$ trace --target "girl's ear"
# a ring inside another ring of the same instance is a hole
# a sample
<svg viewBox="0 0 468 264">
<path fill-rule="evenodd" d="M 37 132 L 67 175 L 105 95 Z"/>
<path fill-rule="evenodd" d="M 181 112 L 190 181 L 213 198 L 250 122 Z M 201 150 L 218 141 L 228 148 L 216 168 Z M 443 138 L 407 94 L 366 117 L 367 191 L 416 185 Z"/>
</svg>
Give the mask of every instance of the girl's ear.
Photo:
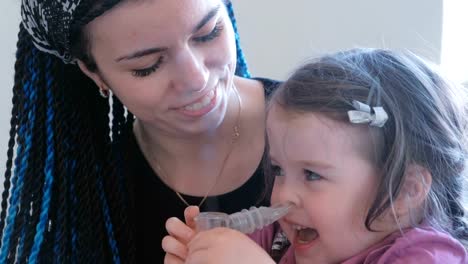
<svg viewBox="0 0 468 264">
<path fill-rule="evenodd" d="M 88 68 L 82 61 L 78 60 L 78 65 L 81 71 L 95 82 L 96 85 L 102 90 L 109 90 L 109 89 L 104 81 L 101 77 L 99 73 L 97 72 L 90 71 Z"/>
<path fill-rule="evenodd" d="M 404 181 L 402 187 L 398 196 L 394 204 L 395 212 L 398 216 L 402 216 L 407 215 L 411 212 L 420 212 L 423 207 L 431 187 L 432 181 L 432 176 L 428 169 L 417 164 L 413 164 L 408 166 L 404 176 Z"/>
</svg>

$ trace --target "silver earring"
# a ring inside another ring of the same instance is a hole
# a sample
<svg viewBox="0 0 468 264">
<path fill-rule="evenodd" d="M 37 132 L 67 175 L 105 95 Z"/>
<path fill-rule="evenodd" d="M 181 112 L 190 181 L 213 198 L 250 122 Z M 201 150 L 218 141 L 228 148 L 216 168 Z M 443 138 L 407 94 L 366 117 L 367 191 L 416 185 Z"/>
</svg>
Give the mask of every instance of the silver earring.
<svg viewBox="0 0 468 264">
<path fill-rule="evenodd" d="M 99 94 L 100 92 L 101 97 L 106 98 L 108 98 L 110 93 L 109 94 L 109 90 L 105 89 L 104 90 L 101 86 L 99 89 Z"/>
</svg>

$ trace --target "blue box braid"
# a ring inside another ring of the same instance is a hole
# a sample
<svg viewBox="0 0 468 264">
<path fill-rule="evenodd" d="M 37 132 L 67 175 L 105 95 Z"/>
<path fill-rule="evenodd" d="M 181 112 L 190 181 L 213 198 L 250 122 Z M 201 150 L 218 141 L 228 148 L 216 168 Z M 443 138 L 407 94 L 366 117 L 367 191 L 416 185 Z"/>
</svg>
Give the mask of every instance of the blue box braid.
<svg viewBox="0 0 468 264">
<path fill-rule="evenodd" d="M 4 190 L 3 188 L 1 207 L 2 209 L 0 215 L 0 246 L 1 244 L 1 239 L 3 236 L 3 232 L 5 224 L 6 214 L 7 210 L 9 193 L 11 185 L 11 180 L 14 150 L 14 148 L 16 141 L 16 137 L 17 129 L 19 121 L 18 117 L 19 115 L 19 110 L 23 108 L 22 103 L 23 100 L 19 100 L 20 89 L 22 89 L 23 72 L 23 68 L 22 66 L 25 62 L 26 56 L 23 55 L 24 48 L 27 44 L 18 41 L 17 46 L 14 83 L 13 92 L 12 105 L 13 105 L 11 113 L 10 127 L 8 146 L 6 168 L 4 178 Z M 21 27 L 18 35 L 18 39 L 21 40 L 25 34 L 27 34 L 25 30 Z"/>
<path fill-rule="evenodd" d="M 47 134 L 47 145 L 46 143 L 47 153 L 44 171 L 45 177 L 45 183 L 43 187 L 43 191 L 44 195 L 42 201 L 42 206 L 39 223 L 38 222 L 36 233 L 32 250 L 28 261 L 33 264 L 37 263 L 38 255 L 44 238 L 44 234 L 47 227 L 49 216 L 48 218 L 49 212 L 50 202 L 52 195 L 52 186 L 54 179 L 54 173 L 55 151 L 53 137 L 54 139 L 54 132 L 52 125 L 54 118 L 54 111 L 52 107 L 52 97 L 51 86 L 54 78 L 50 74 L 50 58 L 46 68 L 46 77 L 47 85 L 46 83 L 47 93 L 47 118 L 46 122 Z"/>
<path fill-rule="evenodd" d="M 33 140 L 35 147 L 31 149 L 30 158 L 24 179 L 24 189 L 20 203 L 23 209 L 16 224 L 22 227 L 14 230 L 22 233 L 18 245 L 18 251 L 17 253 L 19 262 L 26 262 L 28 256 L 22 252 L 29 252 L 33 243 L 35 225 L 23 224 L 25 223 L 32 223 L 37 224 L 39 220 L 41 199 L 43 199 L 43 194 L 42 190 L 43 182 L 41 178 L 44 172 L 41 165 L 45 162 L 45 156 L 41 154 L 41 149 L 46 149 L 46 130 L 45 123 L 46 115 L 45 110 L 47 106 L 45 95 L 46 78 L 44 74 L 38 74 L 34 87 L 36 88 L 35 121 L 32 140 Z M 37 51 L 34 57 L 34 67 L 37 69 L 45 69 L 46 63 L 42 56 L 38 56 Z M 16 234 L 12 237 L 16 239 L 18 235 Z M 15 257 L 13 253 L 11 257 Z"/>
<path fill-rule="evenodd" d="M 103 184 L 101 179 L 98 183 L 99 196 L 103 209 L 105 223 L 108 239 L 109 244 L 112 252 L 112 255 L 113 263 L 119 264 L 121 263 L 119 253 L 117 242 L 115 239 L 114 232 L 114 228 L 111 219 L 109 211 L 109 209 L 105 195 Z"/>
<path fill-rule="evenodd" d="M 106 262 L 110 254 L 108 245 L 103 245 L 102 241 L 107 241 L 105 227 L 105 222 L 103 214 L 103 209 L 100 203 L 99 196 L 98 182 L 101 177 L 100 172 L 100 167 L 106 162 L 103 158 L 103 153 L 108 146 L 106 139 L 109 132 L 108 123 L 108 103 L 103 101 L 96 93 L 98 93 L 91 82 L 80 99 L 80 112 L 75 111 L 78 116 L 74 128 L 80 131 L 75 140 L 76 151 L 77 167 L 76 191 L 79 210 L 76 217 L 77 219 L 78 250 L 79 262 Z M 92 80 L 80 80 L 85 83 Z M 111 166 L 114 162 L 109 161 Z M 84 219 L 88 220 L 88 222 L 82 221 Z M 88 251 L 93 248 L 93 252 Z M 88 146 L 86 149 L 82 146 Z M 92 229 L 89 225 L 93 225 Z"/>
<path fill-rule="evenodd" d="M 237 24 L 234 14 L 233 7 L 231 1 L 228 1 L 226 4 L 227 10 L 232 23 L 235 34 L 235 38 L 237 53 L 236 75 L 244 77 L 249 78 L 251 77 L 248 69 L 245 57 L 241 48 L 240 42 L 240 38 L 238 33 Z"/>
<path fill-rule="evenodd" d="M 13 179 L 12 194 L 8 217 L 2 244 L 2 259 L 11 262 L 15 262 L 15 252 L 18 252 L 17 260 L 27 260 L 32 263 L 39 262 L 51 263 L 45 260 L 53 259 L 57 260 L 70 258 L 60 254 L 68 252 L 75 252 L 74 256 L 81 260 L 98 261 L 108 259 L 105 249 L 99 250 L 100 242 L 96 240 L 96 234 L 105 236 L 105 232 L 92 232 L 99 230 L 100 225 L 104 231 L 104 222 L 98 206 L 92 202 L 95 191 L 85 191 L 93 188 L 89 180 L 79 181 L 78 185 L 71 184 L 67 189 L 72 190 L 74 186 L 79 186 L 77 192 L 88 194 L 68 199 L 76 202 L 78 214 L 85 212 L 82 219 L 94 219 L 95 229 L 87 221 L 70 221 L 75 227 L 71 226 L 72 234 L 71 245 L 67 245 L 67 239 L 57 241 L 64 235 L 57 233 L 51 236 L 51 232 L 62 232 L 64 223 L 55 219 L 62 218 L 77 219 L 78 215 L 64 216 L 70 211 L 61 206 L 68 203 L 58 200 L 50 203 L 60 192 L 52 192 L 52 187 L 55 183 L 54 174 L 59 184 L 64 177 L 58 175 L 53 171 L 56 164 L 53 164 L 55 153 L 53 142 L 54 138 L 66 138 L 66 135 L 77 135 L 69 132 L 76 131 L 76 126 L 69 130 L 70 125 L 60 126 L 60 124 L 67 123 L 68 119 L 82 121 L 77 123 L 81 129 L 89 124 L 83 124 L 83 118 L 80 114 L 75 119 L 73 114 L 61 113 L 61 121 L 52 127 L 55 116 L 52 111 L 53 107 L 66 109 L 70 108 L 59 102 L 51 103 L 52 92 L 62 87 L 51 88 L 56 85 L 56 81 L 49 78 L 52 74 L 48 74 L 47 85 L 42 84 L 39 77 L 45 74 L 38 69 L 50 69 L 49 65 L 41 65 L 39 57 L 47 56 L 50 61 L 51 57 L 35 50 L 31 44 L 29 58 L 25 65 L 25 72 L 24 85 L 15 85 L 24 88 L 17 97 L 21 103 L 16 102 L 15 107 L 22 106 L 18 128 L 18 144 L 15 171 Z M 48 91 L 47 97 L 48 111 L 42 115 L 47 116 L 47 120 L 43 121 L 36 119 L 36 112 L 41 113 L 36 91 L 40 92 Z M 38 149 L 43 148 L 45 161 L 41 169 L 42 173 L 37 173 L 33 165 L 39 162 L 28 154 Z M 38 195 L 30 196 L 24 189 L 34 189 L 36 185 L 25 178 L 35 174 L 38 180 L 43 182 L 42 191 L 37 191 L 44 196 Z M 35 128 L 41 126 L 47 127 L 48 141 L 47 147 L 41 147 L 40 138 L 32 135 Z M 90 175 L 90 179 L 97 175 L 85 160 L 88 166 L 80 162 L 79 166 L 83 175 Z M 65 170 L 77 171 L 73 161 L 67 162 L 57 162 L 58 167 L 67 164 Z M 27 214 L 26 206 L 33 200 L 31 221 L 22 221 Z M 85 157 L 90 156 L 72 153 L 76 161 L 80 156 Z M 45 254 L 49 247 L 53 248 L 54 254 Z M 86 245 L 91 241 L 95 241 L 90 248 Z M 68 145 L 75 145 L 74 150 L 78 149 L 75 144 L 64 144 Z M 87 120 L 91 120 L 89 111 Z M 19 226 L 22 230 L 13 230 Z M 84 145 L 95 145 L 88 142 Z M 81 134 L 75 138 L 83 138 Z M 47 230 L 50 228 L 49 223 L 51 223 L 52 230 Z M 98 250 L 96 254 L 91 248 Z M 88 139 L 93 137 L 88 133 Z M 70 191 L 72 197 L 75 191 Z M 21 220 L 25 225 L 19 225 Z M 38 89 L 41 85 L 45 89 Z M 91 97 L 98 97 L 94 93 Z M 96 156 L 90 159 L 97 160 Z M 34 145 L 30 141 L 34 139 Z M 71 140 L 63 140 L 64 143 Z"/>
<path fill-rule="evenodd" d="M 8 215 L 6 221 L 6 228 L 3 234 L 2 241 L 2 246 L 0 254 L 0 263 L 5 263 L 8 257 L 12 255 L 15 250 L 10 250 L 10 243 L 15 232 L 14 227 L 19 227 L 16 223 L 21 220 L 21 217 L 17 217 L 22 207 L 19 202 L 22 194 L 24 183 L 24 179 L 28 165 L 30 150 L 31 150 L 33 129 L 35 114 L 34 104 L 37 97 L 33 87 L 34 83 L 37 78 L 37 74 L 36 70 L 33 66 L 34 60 L 33 55 L 27 59 L 27 69 L 32 79 L 26 81 L 23 87 L 23 96 L 28 96 L 25 101 L 24 105 L 22 118 L 20 120 L 20 126 L 18 130 L 18 141 L 17 156 L 15 162 L 15 169 L 13 177 L 12 194 L 9 202 L 11 205 L 8 211 Z"/>
<path fill-rule="evenodd" d="M 57 157 L 67 157 L 62 159 L 58 158 L 56 169 L 56 175 L 64 175 L 56 179 L 59 191 L 58 193 L 57 224 L 53 240 L 54 245 L 53 252 L 53 258 L 55 263 L 76 263 L 79 258 L 77 242 L 78 243 L 76 212 L 73 208 L 79 208 L 78 200 L 76 196 L 75 180 L 78 176 L 76 166 L 76 144 L 72 144 L 72 139 L 77 138 L 79 131 L 72 126 L 77 123 L 78 115 L 69 107 L 73 103 L 65 97 L 66 90 L 59 87 L 55 89 L 51 89 L 54 93 L 55 104 L 57 109 L 64 109 L 61 111 L 56 111 L 56 117 L 55 130 L 58 132 L 56 136 L 57 145 L 56 152 Z M 64 70 L 59 63 L 52 62 L 52 70 L 51 74 L 56 77 L 56 83 L 63 83 L 62 76 L 66 75 Z M 68 243 L 63 243 L 63 241 L 68 241 Z"/>
</svg>

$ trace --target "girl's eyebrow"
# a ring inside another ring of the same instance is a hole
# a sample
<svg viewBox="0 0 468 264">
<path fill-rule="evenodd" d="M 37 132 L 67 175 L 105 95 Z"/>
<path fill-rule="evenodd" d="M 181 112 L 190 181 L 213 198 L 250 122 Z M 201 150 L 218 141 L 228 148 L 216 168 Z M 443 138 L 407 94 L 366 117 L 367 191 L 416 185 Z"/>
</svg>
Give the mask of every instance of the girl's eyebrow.
<svg viewBox="0 0 468 264">
<path fill-rule="evenodd" d="M 150 48 L 134 52 L 128 55 L 126 55 L 119 57 L 114 61 L 119 62 L 123 60 L 128 60 L 140 58 L 144 56 L 150 55 L 156 53 L 161 52 L 167 49 L 168 48 L 160 47 L 152 47 L 154 48 Z M 194 33 L 196 32 L 206 25 L 212 18 L 216 16 L 220 9 L 220 5 L 218 5 L 206 14 L 198 24 L 194 27 L 193 32 Z"/>
<path fill-rule="evenodd" d="M 294 162 L 299 162 L 297 163 L 302 164 L 308 167 L 312 167 L 316 168 L 327 169 L 333 168 L 335 167 L 331 164 L 324 162 L 320 161 L 302 160 L 297 160 Z M 275 157 L 271 154 L 269 154 L 269 158 L 271 163 L 274 164 L 278 164 L 278 163 L 275 159 Z"/>
<path fill-rule="evenodd" d="M 323 162 L 319 161 L 315 161 L 305 160 L 300 162 L 308 166 L 316 168 L 327 169 L 334 168 L 334 166 L 330 164 Z"/>
</svg>

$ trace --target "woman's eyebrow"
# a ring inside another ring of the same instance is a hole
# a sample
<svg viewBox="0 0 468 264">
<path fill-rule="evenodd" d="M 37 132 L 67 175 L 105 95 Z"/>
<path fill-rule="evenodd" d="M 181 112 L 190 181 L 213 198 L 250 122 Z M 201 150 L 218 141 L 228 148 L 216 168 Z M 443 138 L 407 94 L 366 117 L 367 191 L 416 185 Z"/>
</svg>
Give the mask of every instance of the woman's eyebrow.
<svg viewBox="0 0 468 264">
<path fill-rule="evenodd" d="M 218 12 L 220 8 L 220 5 L 218 5 L 206 14 L 198 24 L 194 27 L 193 32 L 194 33 L 201 29 L 204 25 L 214 17 Z"/>
<path fill-rule="evenodd" d="M 160 48 L 154 47 L 156 48 L 151 48 L 134 52 L 134 53 L 128 55 L 122 56 L 116 59 L 116 62 L 119 62 L 123 60 L 127 60 L 136 59 L 145 56 L 160 52 L 161 52 L 167 49 L 168 48 Z M 198 24 L 194 27 L 193 32 L 194 33 L 201 29 L 204 26 L 218 13 L 220 9 L 220 5 L 218 5 L 206 14 Z"/>
<path fill-rule="evenodd" d="M 150 48 L 148 49 L 137 51 L 129 55 L 127 55 L 120 57 L 115 60 L 117 62 L 119 62 L 123 60 L 129 60 L 138 58 L 163 51 L 167 49 L 165 48 Z"/>
</svg>

